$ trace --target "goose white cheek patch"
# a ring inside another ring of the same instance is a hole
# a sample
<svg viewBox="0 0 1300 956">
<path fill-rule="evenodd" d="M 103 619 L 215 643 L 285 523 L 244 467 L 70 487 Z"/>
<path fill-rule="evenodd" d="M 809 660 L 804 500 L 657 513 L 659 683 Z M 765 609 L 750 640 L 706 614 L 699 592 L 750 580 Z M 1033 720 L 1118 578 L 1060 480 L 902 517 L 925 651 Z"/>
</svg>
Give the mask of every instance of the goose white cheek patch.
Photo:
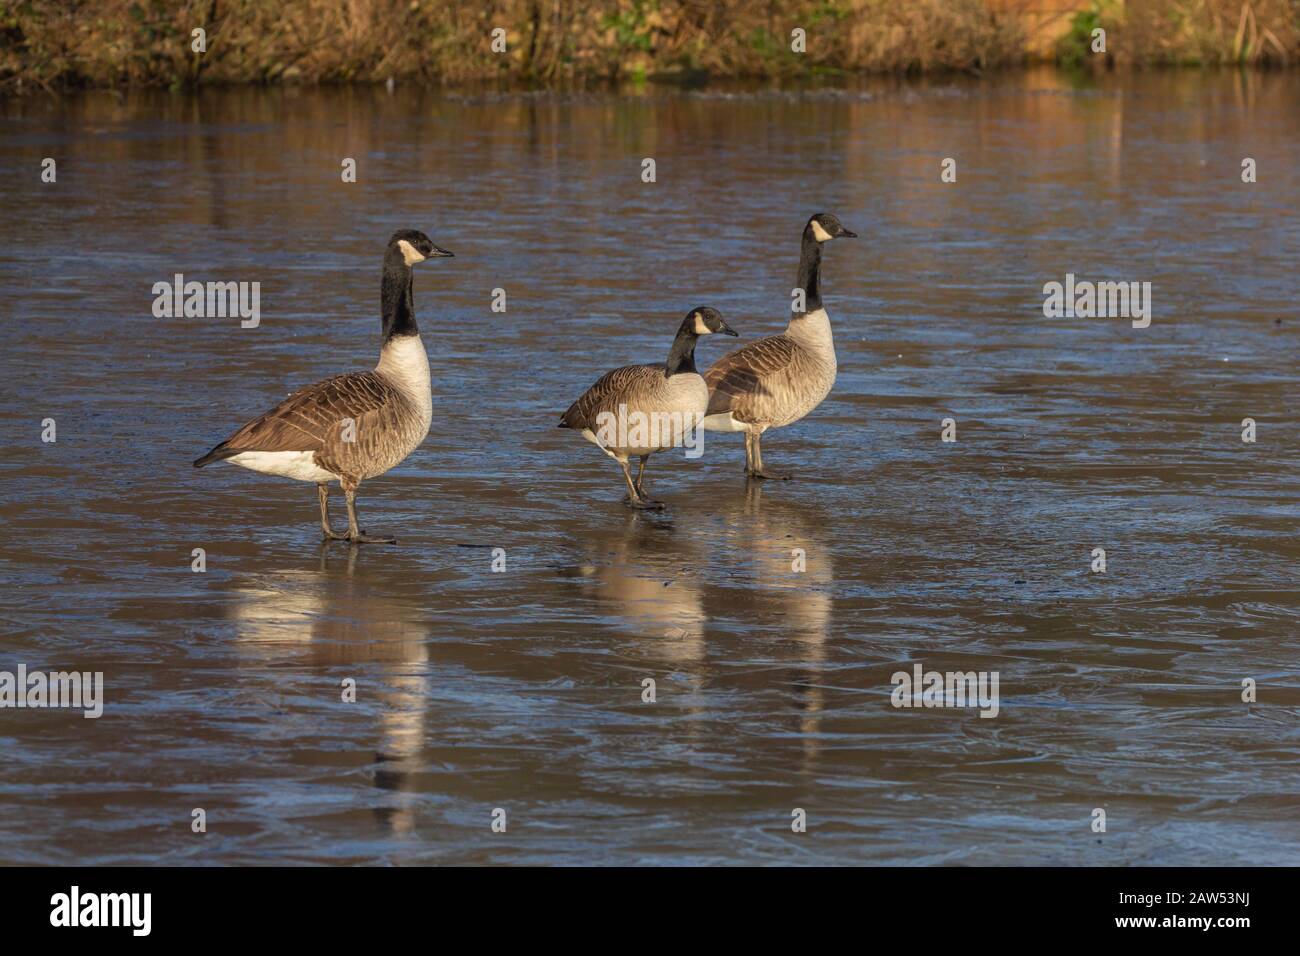
<svg viewBox="0 0 1300 956">
<path fill-rule="evenodd" d="M 712 330 L 707 327 L 699 313 L 696 313 L 694 317 L 694 330 L 697 335 L 701 335 L 710 334 Z"/>
<path fill-rule="evenodd" d="M 398 244 L 403 254 L 405 262 L 408 266 L 424 260 L 426 257 L 416 249 L 411 243 L 406 240 L 399 240 Z"/>
<path fill-rule="evenodd" d="M 815 220 L 811 222 L 814 238 L 819 242 L 830 241 L 833 237 Z"/>
</svg>

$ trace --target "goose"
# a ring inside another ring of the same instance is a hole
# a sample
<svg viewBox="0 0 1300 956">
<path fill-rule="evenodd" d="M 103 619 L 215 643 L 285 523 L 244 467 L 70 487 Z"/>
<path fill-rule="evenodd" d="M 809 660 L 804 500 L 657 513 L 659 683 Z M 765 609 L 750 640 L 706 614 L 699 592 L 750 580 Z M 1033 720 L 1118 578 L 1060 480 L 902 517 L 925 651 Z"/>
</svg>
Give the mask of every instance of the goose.
<svg viewBox="0 0 1300 956">
<path fill-rule="evenodd" d="M 764 470 L 760 441 L 765 430 L 787 426 L 805 417 L 825 399 L 835 382 L 837 367 L 830 322 L 820 297 L 820 269 L 823 244 L 837 238 L 856 238 L 857 234 L 845 228 L 833 214 L 819 213 L 812 216 L 804 227 L 797 288 L 804 291 L 805 311 L 793 315 L 783 333 L 757 340 L 720 358 L 704 376 L 711 395 L 703 427 L 709 431 L 745 432 L 746 475 L 753 478 L 777 479 L 790 477 Z"/>
<path fill-rule="evenodd" d="M 343 374 L 312 384 L 294 393 L 264 415 L 250 421 L 192 464 L 198 469 L 214 461 L 226 461 L 258 472 L 317 483 L 322 533 L 327 540 L 347 540 L 353 543 L 396 543 L 393 538 L 366 535 L 358 526 L 354 499 L 361 481 L 383 474 L 405 459 L 426 438 L 432 417 L 430 365 L 416 325 L 412 289 L 412 265 L 427 259 L 454 255 L 434 244 L 423 232 L 402 229 L 392 235 L 385 251 L 381 286 L 382 342 L 378 364 L 373 371 Z M 348 532 L 340 535 L 331 529 L 328 506 L 329 481 L 340 482 L 348 511 Z"/>
<path fill-rule="evenodd" d="M 663 510 L 663 503 L 646 499 L 643 483 L 646 462 L 652 453 L 684 444 L 688 432 L 697 428 L 708 406 L 708 390 L 694 363 L 694 352 L 698 337 L 717 332 L 737 337 L 716 309 L 702 306 L 690 311 L 681 323 L 665 363 L 625 366 L 606 373 L 568 408 L 557 427 L 574 429 L 620 464 L 627 485 L 630 507 L 645 510 Z M 641 459 L 637 477 L 634 482 L 629 469 L 629 457 L 635 455 Z"/>
</svg>

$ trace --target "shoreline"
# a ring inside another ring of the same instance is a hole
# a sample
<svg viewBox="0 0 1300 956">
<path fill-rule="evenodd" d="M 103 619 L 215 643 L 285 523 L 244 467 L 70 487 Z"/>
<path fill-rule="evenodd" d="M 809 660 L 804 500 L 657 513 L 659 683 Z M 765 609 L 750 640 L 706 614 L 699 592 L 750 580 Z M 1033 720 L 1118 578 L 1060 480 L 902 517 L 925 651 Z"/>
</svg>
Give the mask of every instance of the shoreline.
<svg viewBox="0 0 1300 956">
<path fill-rule="evenodd" d="M 99 94 L 130 96 L 143 94 L 196 96 L 208 93 L 258 92 L 288 94 L 311 92 L 374 94 L 407 94 L 417 92 L 457 99 L 558 99 L 592 97 L 654 97 L 683 94 L 708 97 L 799 96 L 851 96 L 870 97 L 893 91 L 953 90 L 988 82 L 998 86 L 1049 78 L 1055 91 L 1095 91 L 1135 76 L 1191 77 L 1233 75 L 1252 81 L 1300 76 L 1300 69 L 1271 67 L 1244 68 L 1232 65 L 1165 64 L 1145 67 L 1130 66 L 1104 70 L 1077 70 L 1044 60 L 980 71 L 948 70 L 898 74 L 866 71 L 852 71 L 814 77 L 779 78 L 767 76 L 695 76 L 688 81 L 673 77 L 649 77 L 643 80 L 592 79 L 562 84 L 538 84 L 476 80 L 441 82 L 411 78 L 388 81 L 334 80 L 283 82 L 204 82 L 199 84 L 166 86 L 151 84 L 117 85 L 68 84 L 51 87 L 0 83 L 0 101 Z"/>
</svg>

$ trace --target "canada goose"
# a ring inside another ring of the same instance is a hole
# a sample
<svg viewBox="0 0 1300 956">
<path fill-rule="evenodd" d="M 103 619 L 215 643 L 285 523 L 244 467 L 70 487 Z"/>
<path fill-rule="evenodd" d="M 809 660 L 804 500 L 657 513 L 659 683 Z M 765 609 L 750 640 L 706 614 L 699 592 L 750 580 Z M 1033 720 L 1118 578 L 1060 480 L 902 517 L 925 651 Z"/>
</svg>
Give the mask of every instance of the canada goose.
<svg viewBox="0 0 1300 956">
<path fill-rule="evenodd" d="M 716 309 L 701 306 L 688 313 L 679 328 L 665 363 L 625 366 L 606 373 L 562 415 L 558 427 L 575 429 L 621 465 L 628 489 L 630 506 L 640 509 L 660 510 L 663 503 L 646 500 L 642 481 L 647 460 L 652 453 L 687 443 L 687 434 L 696 429 L 708 406 L 708 390 L 693 361 L 698 337 L 716 332 L 737 336 Z M 635 482 L 631 477 L 628 461 L 630 455 L 640 456 L 640 467 Z"/>
<path fill-rule="evenodd" d="M 345 539 L 355 543 L 395 543 L 395 539 L 367 536 L 357 525 L 355 493 L 362 480 L 381 475 L 405 459 L 427 436 L 432 416 L 430 366 L 416 324 L 412 291 L 412 265 L 430 258 L 453 256 L 417 230 L 400 230 L 391 237 L 385 253 L 381 292 L 383 342 L 375 371 L 337 375 L 293 393 L 271 411 L 251 421 L 192 464 L 197 468 L 221 459 L 263 473 L 317 483 L 322 533 L 328 539 Z M 328 482 L 338 480 L 344 491 L 348 514 L 348 534 L 337 534 L 329 525 Z"/>
<path fill-rule="evenodd" d="M 766 429 L 784 427 L 803 418 L 824 400 L 835 382 L 837 365 L 830 323 L 820 297 L 819 280 L 823 244 L 835 238 L 857 237 L 832 214 L 819 213 L 810 218 L 803 231 L 797 289 L 803 290 L 805 311 L 793 315 L 783 333 L 755 341 L 720 358 L 704 375 L 711 394 L 703 427 L 711 431 L 745 432 L 747 476 L 759 478 L 786 478 L 764 469 L 759 442 Z"/>
</svg>

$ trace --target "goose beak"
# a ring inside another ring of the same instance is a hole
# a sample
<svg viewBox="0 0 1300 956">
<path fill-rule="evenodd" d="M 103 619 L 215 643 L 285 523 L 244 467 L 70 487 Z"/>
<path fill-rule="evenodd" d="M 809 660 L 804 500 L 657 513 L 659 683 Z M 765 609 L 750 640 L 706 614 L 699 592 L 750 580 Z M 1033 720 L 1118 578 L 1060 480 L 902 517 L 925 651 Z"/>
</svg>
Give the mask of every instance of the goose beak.
<svg viewBox="0 0 1300 956">
<path fill-rule="evenodd" d="M 857 238 L 858 234 L 847 229 L 842 229 L 836 238 Z"/>
<path fill-rule="evenodd" d="M 720 331 L 724 334 L 735 337 L 738 337 L 738 333 L 724 322 L 723 321 Z"/>
<path fill-rule="evenodd" d="M 450 251 L 441 248 L 433 245 L 432 252 L 425 258 L 450 257 L 454 257 L 454 254 Z"/>
</svg>

